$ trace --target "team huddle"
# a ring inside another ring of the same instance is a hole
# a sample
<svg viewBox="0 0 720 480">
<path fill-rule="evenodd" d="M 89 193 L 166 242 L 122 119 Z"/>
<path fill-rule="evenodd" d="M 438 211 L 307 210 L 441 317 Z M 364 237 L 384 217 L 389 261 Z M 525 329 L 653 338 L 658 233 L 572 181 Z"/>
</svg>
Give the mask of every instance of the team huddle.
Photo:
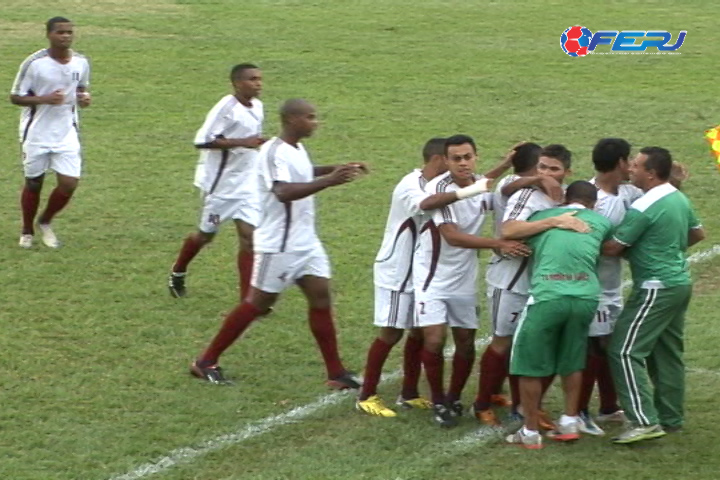
<svg viewBox="0 0 720 480">
<path fill-rule="evenodd" d="M 344 366 L 339 354 L 330 293 L 331 263 L 316 233 L 314 195 L 324 189 L 351 182 L 369 171 L 363 162 L 315 167 L 302 143 L 319 126 L 314 106 L 300 98 L 286 101 L 280 109 L 281 133 L 269 139 L 263 136 L 262 71 L 253 64 L 239 64 L 230 71 L 233 93 L 222 98 L 210 111 L 193 141 L 200 154 L 195 177 L 203 202 L 198 228 L 185 239 L 168 277 L 168 292 L 177 299 L 187 295 L 188 266 L 226 220 L 234 220 L 240 244 L 238 259 L 240 302 L 226 317 L 218 333 L 190 366 L 191 374 L 214 384 L 230 384 L 219 364 L 220 357 L 257 318 L 270 314 L 279 294 L 295 283 L 307 298 L 309 326 L 324 360 L 329 387 L 360 389 L 355 408 L 372 416 L 391 417 L 398 415 L 376 394 L 382 370 L 391 350 L 405 335 L 402 388 L 395 404 L 401 408 L 429 409 L 438 425 L 452 428 L 467 411 L 460 400 L 475 363 L 480 306 L 478 300 L 479 250 L 491 250 L 485 273 L 487 287 L 485 307 L 492 325 L 492 339 L 480 357 L 478 393 L 469 411 L 483 426 L 500 427 L 497 408 L 504 407 L 524 425 L 506 440 L 527 448 L 542 448 L 543 436 L 560 441 L 576 441 L 581 434 L 604 435 L 597 422 L 628 422 L 628 428 L 612 441 L 630 443 L 659 437 L 684 425 L 683 323 L 692 288 L 685 257 L 686 248 L 704 239 L 704 231 L 680 185 L 687 174 L 663 147 L 645 147 L 631 160 L 631 144 L 620 138 L 602 138 L 593 148 L 592 161 L 596 174 L 592 179 L 564 184 L 571 172 L 572 154 L 564 145 L 516 144 L 499 165 L 479 176 L 476 172 L 478 153 L 474 140 L 466 134 L 428 140 L 422 151 L 424 165 L 403 177 L 393 190 L 384 236 L 374 264 L 374 323 L 380 330 L 369 349 L 363 382 Z M 71 21 L 57 16 L 46 24 L 51 47 L 31 55 L 22 65 L 11 94 L 12 103 L 25 107 L 20 132 L 26 179 L 21 201 L 24 221 L 19 246 L 31 249 L 44 171 L 53 169 L 59 181 L 37 223 L 47 247 L 60 247 L 49 221 L 67 204 L 79 180 L 81 162 L 76 108 L 90 105 L 88 60 L 70 50 L 73 32 Z M 543 409 L 543 397 L 557 375 L 561 377 L 564 400 L 563 414 L 554 422 Z M 623 304 L 622 257 L 630 264 L 633 286 L 628 302 Z M 454 349 L 448 386 L 444 378 L 446 337 L 451 333 Z M 589 403 L 596 383 L 601 397 L 598 415 L 591 416 Z M 421 397 L 418 385 L 424 367 L 431 398 Z M 493 217 L 491 237 L 479 236 L 488 215 Z M 511 398 L 501 393 L 507 379 Z"/>
</svg>

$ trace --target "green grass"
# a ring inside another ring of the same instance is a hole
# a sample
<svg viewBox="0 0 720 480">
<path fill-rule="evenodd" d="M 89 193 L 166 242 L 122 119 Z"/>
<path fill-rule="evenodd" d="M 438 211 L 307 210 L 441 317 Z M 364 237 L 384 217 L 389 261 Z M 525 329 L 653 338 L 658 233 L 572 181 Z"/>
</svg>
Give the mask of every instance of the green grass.
<svg viewBox="0 0 720 480">
<path fill-rule="evenodd" d="M 494 163 L 515 141 L 564 142 L 574 153 L 576 178 L 590 177 L 589 150 L 600 136 L 623 136 L 637 146 L 660 144 L 690 166 L 692 177 L 685 186 L 710 234 L 693 252 L 718 242 L 714 203 L 718 177 L 701 133 L 720 122 L 716 75 L 718 61 L 715 19 L 700 1 L 529 2 L 453 1 L 197 1 L 61 0 L 51 6 L 38 0 L 11 0 L 0 5 L 0 84 L 9 87 L 22 58 L 45 45 L 42 22 L 59 13 L 77 21 L 77 49 L 92 59 L 94 106 L 83 114 L 85 173 L 75 199 L 55 224 L 64 249 L 21 251 L 15 246 L 19 231 L 18 193 L 21 182 L 15 123 L 18 108 L 0 103 L 0 143 L 5 146 L 0 177 L 1 308 L 0 369 L 0 478 L 14 479 L 101 479 L 116 476 L 177 449 L 241 429 L 249 423 L 314 401 L 324 393 L 322 363 L 306 326 L 304 302 L 296 291 L 287 293 L 275 311 L 224 357 L 225 368 L 240 381 L 236 388 L 216 389 L 191 380 L 185 373 L 188 363 L 205 344 L 236 300 L 235 241 L 231 226 L 191 266 L 190 297 L 178 302 L 167 295 L 164 279 L 185 234 L 195 227 L 198 201 L 191 184 L 196 154 L 190 142 L 208 109 L 226 92 L 228 67 L 245 60 L 264 67 L 267 132 L 276 132 L 276 107 L 285 97 L 306 97 L 317 104 L 324 125 L 307 144 L 317 164 L 356 160 L 371 163 L 373 174 L 359 182 L 319 195 L 320 233 L 331 256 L 342 353 L 348 365 L 360 369 L 373 334 L 371 265 L 381 237 L 391 188 L 402 175 L 419 163 L 419 148 L 428 137 L 461 132 L 476 136 L 483 168 Z M 641 448 L 614 448 L 604 440 L 588 439 L 570 447 L 554 446 L 536 454 L 505 447 L 498 442 L 454 444 L 477 427 L 469 420 L 453 431 L 438 431 L 423 414 L 411 412 L 389 422 L 357 415 L 349 398 L 310 417 L 156 475 L 163 479 L 500 478 L 518 474 L 531 478 L 708 479 L 717 478 L 716 435 L 718 374 L 689 375 L 688 432 Z M 687 29 L 682 55 L 566 57 L 557 45 L 561 31 L 577 22 L 591 29 Z M 694 266 L 698 283 L 687 326 L 687 360 L 693 368 L 720 371 L 716 320 L 718 260 Z M 398 386 L 391 381 L 380 392 L 392 399 Z M 399 352 L 394 352 L 387 371 L 399 366 Z M 472 380 L 465 396 L 475 393 Z"/>
</svg>

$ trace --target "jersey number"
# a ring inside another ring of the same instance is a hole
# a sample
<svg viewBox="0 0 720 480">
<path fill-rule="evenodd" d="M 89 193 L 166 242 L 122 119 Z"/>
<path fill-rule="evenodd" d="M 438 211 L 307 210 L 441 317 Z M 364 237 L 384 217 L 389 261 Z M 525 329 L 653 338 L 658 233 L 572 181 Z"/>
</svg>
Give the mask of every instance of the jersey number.
<svg viewBox="0 0 720 480">
<path fill-rule="evenodd" d="M 598 311 L 596 314 L 596 319 L 598 323 L 607 323 L 609 319 L 608 318 L 608 312 L 606 311 Z"/>
<path fill-rule="evenodd" d="M 218 226 L 220 223 L 220 215 L 216 214 L 210 214 L 208 218 L 209 223 L 213 225 Z"/>
<path fill-rule="evenodd" d="M 425 302 L 419 302 L 420 309 L 419 310 L 419 314 L 423 315 L 426 314 L 425 309 Z"/>
<path fill-rule="evenodd" d="M 519 316 L 521 312 L 512 312 L 511 314 L 512 316 L 511 323 L 515 323 L 517 321 L 518 317 Z"/>
</svg>

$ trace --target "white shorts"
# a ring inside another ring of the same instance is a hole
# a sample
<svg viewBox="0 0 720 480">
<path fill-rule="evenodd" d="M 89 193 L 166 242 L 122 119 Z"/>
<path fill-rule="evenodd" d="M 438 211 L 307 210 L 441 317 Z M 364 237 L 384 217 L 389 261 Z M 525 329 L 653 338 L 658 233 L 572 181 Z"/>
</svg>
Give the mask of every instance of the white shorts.
<svg viewBox="0 0 720 480">
<path fill-rule="evenodd" d="M 388 327 L 400 329 L 409 329 L 415 327 L 414 294 L 411 292 L 400 292 L 377 286 L 375 286 L 375 291 L 374 304 L 375 308 L 374 317 L 374 325 L 380 327 Z"/>
<path fill-rule="evenodd" d="M 488 287 L 487 293 L 489 309 L 493 328 L 493 335 L 500 337 L 510 337 L 514 335 L 520 315 L 525 307 L 529 296 L 516 293 L 511 291 L 493 287 Z"/>
<path fill-rule="evenodd" d="M 615 324 L 622 310 L 623 307 L 613 304 L 599 306 L 594 319 L 590 326 L 589 333 L 589 337 L 597 337 L 610 335 L 613 332 Z"/>
<path fill-rule="evenodd" d="M 251 281 L 253 287 L 268 293 L 280 293 L 297 280 L 305 276 L 312 276 L 331 279 L 329 259 L 323 247 L 319 246 L 312 251 L 300 252 L 263 253 L 259 252 L 254 255 L 253 271 Z"/>
<path fill-rule="evenodd" d="M 23 142 L 22 150 L 24 174 L 26 178 L 35 178 L 42 175 L 48 170 L 52 170 L 61 175 L 64 175 L 69 177 L 80 178 L 82 165 L 81 150 L 79 143 L 71 143 L 54 147 L 48 147 L 33 145 L 29 145 Z"/>
<path fill-rule="evenodd" d="M 204 197 L 202 212 L 198 228 L 205 233 L 216 233 L 220 225 L 229 219 L 240 220 L 255 227 L 259 224 L 260 216 L 260 208 L 246 198 L 224 198 L 209 194 Z"/>
<path fill-rule="evenodd" d="M 417 315 L 416 324 L 419 327 L 424 327 L 443 324 L 447 324 L 452 328 L 477 329 L 479 325 L 478 319 L 477 300 L 475 296 L 466 296 L 443 298 L 430 298 L 423 296 L 418 296 L 416 291 L 415 307 L 416 317 Z"/>
</svg>

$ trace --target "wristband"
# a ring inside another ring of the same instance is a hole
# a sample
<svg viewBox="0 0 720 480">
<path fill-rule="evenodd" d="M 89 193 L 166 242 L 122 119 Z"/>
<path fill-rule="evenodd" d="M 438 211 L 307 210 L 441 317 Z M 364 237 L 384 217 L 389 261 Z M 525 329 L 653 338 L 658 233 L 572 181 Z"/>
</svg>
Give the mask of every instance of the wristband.
<svg viewBox="0 0 720 480">
<path fill-rule="evenodd" d="M 488 187 L 489 179 L 485 178 L 482 178 L 471 185 L 466 187 L 461 188 L 456 191 L 456 195 L 459 200 L 476 196 L 480 194 L 488 192 Z"/>
</svg>

